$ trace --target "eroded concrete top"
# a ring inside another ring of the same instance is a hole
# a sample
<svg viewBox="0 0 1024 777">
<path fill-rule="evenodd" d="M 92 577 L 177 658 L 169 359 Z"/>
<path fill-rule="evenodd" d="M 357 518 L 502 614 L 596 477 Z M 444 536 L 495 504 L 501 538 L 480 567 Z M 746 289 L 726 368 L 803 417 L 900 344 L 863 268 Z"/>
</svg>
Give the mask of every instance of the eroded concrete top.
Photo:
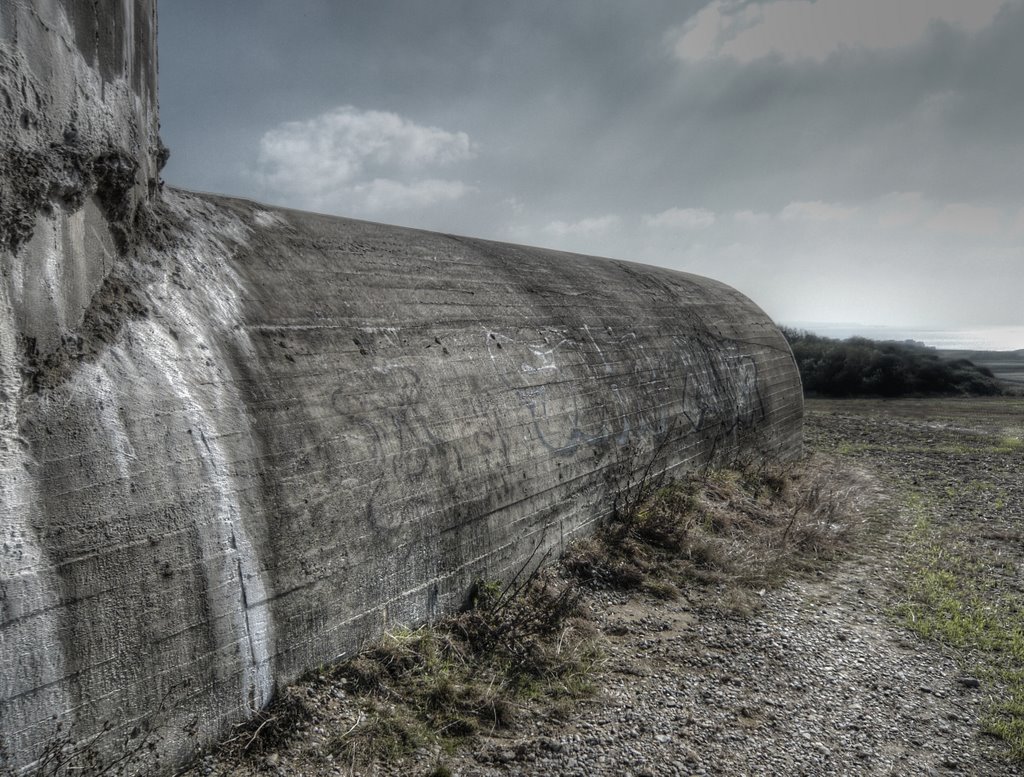
<svg viewBox="0 0 1024 777">
<path fill-rule="evenodd" d="M 158 137 L 156 32 L 156 0 L 5 0 L 0 7 L 0 168 L 0 246 L 12 251 L 32 236 L 35 217 L 55 209 L 76 210 L 94 193 L 104 201 L 114 220 L 127 222 L 131 210 L 154 189 L 164 153 Z"/>
</svg>

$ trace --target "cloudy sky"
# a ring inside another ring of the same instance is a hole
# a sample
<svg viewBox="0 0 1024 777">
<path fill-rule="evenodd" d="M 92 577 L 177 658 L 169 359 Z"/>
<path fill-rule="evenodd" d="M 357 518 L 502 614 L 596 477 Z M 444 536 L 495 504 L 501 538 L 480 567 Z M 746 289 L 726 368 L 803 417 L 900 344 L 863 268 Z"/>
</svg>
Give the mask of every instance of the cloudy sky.
<svg viewBox="0 0 1024 777">
<path fill-rule="evenodd" d="M 236 0 L 169 0 L 160 5 L 160 78 L 163 137 L 173 152 L 164 176 L 170 184 L 310 210 L 640 261 L 712 276 L 738 287 L 779 320 L 949 328 L 1024 325 L 1024 0 L 646 0 L 639 4 L 610 0 Z"/>
</svg>

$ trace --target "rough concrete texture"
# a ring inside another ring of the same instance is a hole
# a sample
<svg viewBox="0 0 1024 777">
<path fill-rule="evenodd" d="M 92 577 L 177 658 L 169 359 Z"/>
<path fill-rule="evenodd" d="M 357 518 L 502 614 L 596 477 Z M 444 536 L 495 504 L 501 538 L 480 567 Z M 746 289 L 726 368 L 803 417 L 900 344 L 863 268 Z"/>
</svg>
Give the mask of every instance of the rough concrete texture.
<svg viewBox="0 0 1024 777">
<path fill-rule="evenodd" d="M 156 137 L 152 2 L 64 3 L 5 3 L 0 18 L 0 85 L 13 103 L 35 105 L 29 128 L 3 124 L 3 280 L 0 315 L 0 767 L 24 769 L 55 739 L 84 740 L 111 724 L 100 746 L 117 749 L 118 736 L 147 720 L 159 726 L 164 763 L 176 762 L 268 701 L 275 689 L 310 667 L 348 653 L 392 624 L 419 622 L 459 605 L 475 577 L 505 577 L 563 547 L 608 512 L 615 492 L 657 453 L 654 471 L 694 466 L 714 456 L 793 456 L 800 448 L 802 405 L 798 374 L 785 341 L 770 320 L 746 298 L 720 283 L 664 269 L 262 207 L 237 200 L 165 191 L 150 185 L 161 155 Z M 74 114 L 84 165 L 71 168 L 72 197 L 54 183 L 68 158 L 61 129 Z M 106 175 L 90 149 L 114 149 L 126 175 Z M 12 143 L 42 161 L 37 177 L 21 177 Z M 96 22 L 109 17 L 125 21 L 123 35 Z"/>
<path fill-rule="evenodd" d="M 42 355 L 55 349 L 65 328 L 77 325 L 85 308 L 111 269 L 115 255 L 132 241 L 141 205 L 156 186 L 158 170 L 166 156 L 158 139 L 155 0 L 5 0 L 0 6 L 0 247 L 8 295 L 0 304 L 12 309 L 20 331 Z"/>
</svg>

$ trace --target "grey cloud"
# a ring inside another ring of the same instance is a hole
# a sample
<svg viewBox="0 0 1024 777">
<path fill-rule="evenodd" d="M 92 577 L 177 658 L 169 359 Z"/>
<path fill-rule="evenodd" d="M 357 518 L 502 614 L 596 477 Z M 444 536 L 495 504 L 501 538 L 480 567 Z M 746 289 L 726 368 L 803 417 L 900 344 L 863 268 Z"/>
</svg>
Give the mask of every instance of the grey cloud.
<svg viewBox="0 0 1024 777">
<path fill-rule="evenodd" d="M 989 25 L 1004 0 L 976 0 L 966 3 L 955 0 L 859 0 L 855 3 L 844 0 L 786 0 L 743 3 L 732 0 L 712 0 L 676 32 L 674 52 L 681 60 L 691 62 L 712 59 L 732 59 L 746 64 L 770 57 L 793 61 L 820 61 L 846 50 L 882 50 L 910 46 L 936 24 L 976 31 Z"/>
<path fill-rule="evenodd" d="M 179 0 L 161 6 L 161 83 L 165 137 L 173 150 L 167 177 L 174 184 L 267 198 L 247 171 L 256 165 L 262 136 L 285 122 L 306 121 L 347 104 L 359 111 L 390 111 L 417 125 L 467 133 L 479 152 L 451 167 L 381 172 L 389 186 L 363 195 L 405 197 L 406 210 L 388 219 L 423 227 L 658 262 L 714 275 L 741 287 L 777 314 L 811 304 L 802 290 L 839 279 L 844 288 L 858 288 L 851 267 L 864 266 L 863 253 L 886 258 L 876 270 L 893 280 L 892 300 L 903 294 L 911 310 L 928 306 L 920 287 L 955 308 L 953 297 L 930 285 L 955 275 L 964 261 L 976 262 L 975 280 L 1001 301 L 1004 287 L 1021 285 L 1005 271 L 1020 235 L 938 237 L 924 225 L 946 212 L 969 226 L 971 208 L 1000 210 L 1009 223 L 1024 203 L 1024 81 L 1024 2 L 1009 2 L 991 27 L 972 33 L 950 24 L 933 24 L 911 44 L 876 51 L 838 50 L 818 61 L 789 61 L 777 56 L 741 64 L 728 58 L 686 63 L 673 55 L 671 35 L 706 3 L 659 0 L 639 6 L 608 1 L 393 0 L 345 4 L 318 0 L 234 3 Z M 793 202 L 857 210 L 847 222 L 779 218 Z M 657 214 L 714 213 L 701 229 L 663 229 L 654 219 Z M 920 218 L 879 215 L 899 192 L 923 203 Z M 473 189 L 473 197 L 446 197 L 436 183 L 415 188 L 417 180 L 454 181 Z M 970 304 L 972 316 L 1017 316 L 1015 308 Z"/>
<path fill-rule="evenodd" d="M 1024 33 L 1024 13 L 1018 8 L 1003 14 L 998 26 L 975 37 L 937 26 L 921 44 L 909 50 L 869 54 L 850 53 L 813 65 L 767 61 L 744 67 L 729 62 L 692 67 L 684 75 L 695 87 L 686 90 L 681 106 L 690 117 L 689 139 L 698 146 L 688 173 L 702 180 L 714 180 L 714 167 L 729 197 L 738 197 L 744 186 L 756 202 L 768 202 L 775 190 L 782 199 L 796 193 L 805 198 L 862 198 L 897 189 L 914 189 L 945 196 L 962 196 L 966 186 L 973 197 L 1017 196 L 1021 180 L 1015 168 L 1021 157 L 1022 146 L 1016 129 L 1024 117 L 1024 101 L 1017 73 L 1024 72 L 1021 48 L 1010 41 Z"/>
<path fill-rule="evenodd" d="M 310 210 L 347 213 L 360 217 L 382 212 L 423 208 L 460 198 L 472 189 L 460 180 L 431 177 L 438 170 L 472 158 L 477 152 L 467 133 L 418 124 L 392 112 L 362 111 L 351 106 L 341 106 L 307 120 L 286 122 L 265 132 L 260 140 L 259 153 L 252 175 L 270 201 L 284 202 Z"/>
</svg>

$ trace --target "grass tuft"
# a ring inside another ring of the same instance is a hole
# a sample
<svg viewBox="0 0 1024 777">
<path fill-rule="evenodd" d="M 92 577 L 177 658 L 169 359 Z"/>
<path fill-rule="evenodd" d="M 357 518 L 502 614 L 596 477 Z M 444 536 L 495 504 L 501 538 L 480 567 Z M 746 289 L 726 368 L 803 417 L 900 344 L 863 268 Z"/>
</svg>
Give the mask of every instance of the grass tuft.
<svg viewBox="0 0 1024 777">
<path fill-rule="evenodd" d="M 862 486 L 856 476 L 820 459 L 811 462 L 775 467 L 741 467 L 712 470 L 663 485 L 633 505 L 632 511 L 618 511 L 595 536 L 576 543 L 563 560 L 564 566 L 581 579 L 602 587 L 644 591 L 655 598 L 674 599 L 687 585 L 717 583 L 747 589 L 775 585 L 792 572 L 817 570 L 849 546 L 856 531 L 851 493 Z M 744 605 L 723 603 L 728 611 L 750 610 L 749 597 L 730 592 L 729 599 Z"/>
<path fill-rule="evenodd" d="M 237 725 L 230 736 L 220 743 L 220 754 L 230 757 L 265 755 L 288 744 L 302 727 L 314 718 L 314 706 L 307 698 L 307 690 L 298 685 L 284 689 L 266 708 L 260 710 L 251 718 Z"/>
<path fill-rule="evenodd" d="M 389 633 L 379 644 L 328 671 L 331 679 L 343 681 L 348 689 L 362 698 L 363 720 L 331 741 L 330 751 L 343 762 L 361 764 L 400 758 L 430 744 L 449 749 L 477 734 L 507 728 L 517 720 L 522 709 L 529 707 L 533 715 L 558 715 L 567 702 L 591 695 L 594 689 L 593 672 L 602 659 L 594 628 L 579 613 L 579 590 L 570 582 L 557 579 L 552 572 L 539 572 L 520 584 L 477 583 L 468 610 L 427 627 Z"/>
</svg>

